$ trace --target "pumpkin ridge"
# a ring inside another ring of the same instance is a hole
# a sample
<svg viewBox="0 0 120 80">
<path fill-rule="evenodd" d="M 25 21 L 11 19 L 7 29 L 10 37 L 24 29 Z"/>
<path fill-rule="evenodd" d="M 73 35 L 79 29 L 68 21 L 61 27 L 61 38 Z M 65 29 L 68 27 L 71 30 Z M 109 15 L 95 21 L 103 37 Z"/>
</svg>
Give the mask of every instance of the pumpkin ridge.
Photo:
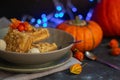
<svg viewBox="0 0 120 80">
<path fill-rule="evenodd" d="M 74 46 L 78 46 L 79 49 L 82 50 L 82 51 L 85 50 L 84 44 L 85 42 L 84 37 L 84 33 L 83 28 L 79 27 L 76 27 L 77 30 L 74 32 L 76 32 L 76 36 L 77 34 L 76 39 L 77 40 L 82 40 L 82 42 L 77 44 Z M 77 45 L 79 44 L 83 47 L 81 47 Z M 80 38 L 78 37 L 77 36 L 81 36 Z M 79 33 L 80 33 L 80 34 L 79 35 Z M 82 43 L 82 44 L 81 45 L 81 43 Z M 79 47 L 80 47 L 81 48 L 79 48 Z"/>
<path fill-rule="evenodd" d="M 119 30 L 120 30 L 120 27 L 119 27 L 120 26 L 120 23 L 115 21 L 119 21 L 119 13 L 120 13 L 119 6 L 118 4 L 120 3 L 120 1 L 117 0 L 116 3 L 118 5 L 114 6 L 115 3 L 114 3 L 114 1 L 110 3 L 109 3 L 110 6 L 109 6 L 110 7 L 108 11 L 110 11 L 112 9 L 113 12 L 111 13 L 111 15 L 109 15 L 108 19 L 109 18 L 108 21 L 111 21 L 111 25 L 114 25 L 114 26 L 111 26 L 112 30 L 113 30 L 115 35 L 117 35 L 120 36 L 120 31 Z M 114 21 L 112 17 L 114 17 Z M 116 28 L 113 27 L 116 27 Z M 111 16 L 112 15 L 112 17 Z M 112 0 L 111 0 L 112 1 Z M 117 28 L 117 29 L 116 29 Z"/>
<path fill-rule="evenodd" d="M 84 43 L 83 51 L 85 51 L 86 47 L 85 42 L 86 44 L 85 40 L 86 42 L 85 38 L 86 40 L 85 35 L 85 30 L 83 29 L 84 30 L 83 33 L 83 38 L 84 42 L 83 45 Z"/>
<path fill-rule="evenodd" d="M 92 31 L 89 27 L 90 26 L 86 26 L 87 29 L 88 27 L 88 29 L 92 35 L 92 40 L 93 38 L 92 42 L 92 46 L 91 48 L 92 50 L 95 46 L 95 40 L 93 35 L 94 35 Z"/>
<path fill-rule="evenodd" d="M 114 23 L 111 22 L 112 21 L 112 18 L 111 17 L 113 17 L 114 16 L 114 19 L 115 19 L 115 15 L 111 16 L 112 14 L 111 12 L 110 15 L 109 14 L 107 14 L 107 12 L 109 12 L 111 10 L 111 7 L 114 7 L 114 6 L 111 6 L 113 2 L 110 1 L 108 5 L 107 2 L 105 0 L 106 3 L 108 8 L 107 7 L 105 11 L 106 11 L 106 17 L 109 18 L 107 21 L 110 24 L 111 27 L 107 26 L 109 28 L 109 30 L 111 30 L 111 32 L 110 33 L 114 33 L 113 35 L 116 35 L 117 34 L 117 31 L 115 31 L 115 29 L 113 28 L 113 26 L 111 26 L 111 25 L 114 25 Z M 113 11 L 116 11 L 114 10 L 115 8 L 112 9 Z M 115 20 L 115 21 L 117 21 Z M 114 21 L 114 20 L 113 21 Z M 111 28 L 111 29 L 110 29 Z"/>
<path fill-rule="evenodd" d="M 99 36 L 104 34 L 103 33 L 103 32 L 101 28 L 97 23 L 90 21 L 91 25 L 91 27 L 95 27 L 90 29 L 94 29 L 92 31 L 92 33 L 95 33 L 95 35 L 93 34 L 95 42 L 94 49 L 96 47 L 101 43 L 103 36 Z M 92 26 L 92 25 L 96 25 L 97 26 Z M 98 31 L 99 31 L 99 32 L 98 33 Z"/>
<path fill-rule="evenodd" d="M 110 24 L 107 19 L 108 18 L 107 15 L 109 15 L 105 13 L 107 13 L 107 8 L 106 7 L 107 3 L 106 0 L 102 0 L 103 4 L 102 7 L 103 5 L 102 11 L 103 9 L 103 15 L 105 19 L 102 20 L 104 20 L 106 24 L 105 23 L 103 27 L 102 25 L 103 29 L 105 25 L 107 29 L 106 30 L 106 34 L 110 35 L 109 34 L 110 32 L 111 34 L 111 35 L 115 35 L 111 33 L 114 33 L 112 32 L 112 28 L 111 30 L 109 26 L 110 26 Z"/>
<path fill-rule="evenodd" d="M 115 21 L 120 21 L 119 20 L 120 14 L 120 11 L 117 7 L 119 7 L 120 9 L 120 6 L 118 5 L 117 5 L 116 9 L 117 8 L 116 14 L 117 12 L 117 20 Z M 120 23 L 118 22 L 117 27 L 118 28 L 117 31 L 120 37 L 120 30 L 119 32 L 120 28 Z M 120 1 L 119 2 L 120 4 Z"/>
</svg>

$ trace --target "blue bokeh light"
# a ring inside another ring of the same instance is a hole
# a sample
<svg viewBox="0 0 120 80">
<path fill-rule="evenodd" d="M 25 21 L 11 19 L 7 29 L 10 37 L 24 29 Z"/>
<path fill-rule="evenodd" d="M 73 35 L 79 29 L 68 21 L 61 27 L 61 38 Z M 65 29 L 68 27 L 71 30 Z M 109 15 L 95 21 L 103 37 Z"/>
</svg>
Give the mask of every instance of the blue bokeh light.
<svg viewBox="0 0 120 80">
<path fill-rule="evenodd" d="M 43 27 L 47 27 L 48 24 L 47 23 L 43 23 Z"/>
<path fill-rule="evenodd" d="M 41 24 L 41 19 L 37 19 L 37 24 Z"/>
<path fill-rule="evenodd" d="M 75 7 L 73 7 L 72 10 L 73 12 L 77 12 L 77 8 Z"/>
<path fill-rule="evenodd" d="M 63 18 L 62 17 L 64 16 L 64 12 L 60 12 L 59 15 L 59 17 Z"/>
<path fill-rule="evenodd" d="M 61 11 L 62 9 L 62 7 L 61 6 L 57 6 L 56 9 L 57 11 Z"/>
<path fill-rule="evenodd" d="M 35 24 L 35 27 L 39 27 L 39 24 Z"/>
<path fill-rule="evenodd" d="M 30 22 L 30 23 L 34 23 L 36 19 L 34 18 L 32 18 Z"/>
<path fill-rule="evenodd" d="M 90 20 L 92 16 L 93 12 L 93 9 L 90 9 L 88 13 L 87 12 L 86 20 Z"/>
<path fill-rule="evenodd" d="M 83 15 L 80 14 L 78 15 L 80 19 L 83 19 Z"/>
<path fill-rule="evenodd" d="M 87 15 L 89 17 L 93 16 L 91 15 L 93 14 L 89 12 Z"/>
<path fill-rule="evenodd" d="M 56 13 L 54 14 L 55 18 L 58 18 L 60 16 L 58 15 L 60 14 Z"/>
<path fill-rule="evenodd" d="M 89 2 L 93 2 L 95 0 L 89 0 Z"/>
<path fill-rule="evenodd" d="M 44 22 L 47 22 L 47 18 L 43 17 L 45 18 L 42 18 L 43 23 Z"/>
<path fill-rule="evenodd" d="M 46 16 L 46 14 L 42 14 L 41 17 L 41 18 L 45 18 Z"/>
</svg>

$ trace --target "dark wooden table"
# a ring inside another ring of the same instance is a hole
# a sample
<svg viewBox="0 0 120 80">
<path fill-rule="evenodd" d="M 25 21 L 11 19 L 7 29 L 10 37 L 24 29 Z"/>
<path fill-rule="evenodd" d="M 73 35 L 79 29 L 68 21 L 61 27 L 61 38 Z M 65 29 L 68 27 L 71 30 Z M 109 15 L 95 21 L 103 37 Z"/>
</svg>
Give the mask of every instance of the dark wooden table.
<svg viewBox="0 0 120 80">
<path fill-rule="evenodd" d="M 83 67 L 83 70 L 81 74 L 77 75 L 72 74 L 68 71 L 70 70 L 67 70 L 59 72 L 43 77 L 35 79 L 33 80 L 120 80 L 120 71 L 117 70 L 107 66 L 98 62 L 94 61 L 92 61 L 86 58 L 83 62 L 83 63 L 87 63 L 87 65 Z M 112 39 L 110 38 L 105 38 L 101 41 L 103 42 L 96 48 L 92 51 L 90 52 L 92 52 L 98 56 L 100 58 L 111 63 L 116 65 L 120 67 L 120 56 L 114 57 L 116 56 L 112 56 L 108 53 L 110 53 L 110 49 L 107 44 L 108 44 L 108 42 Z M 120 40 L 119 38 L 116 39 Z"/>
</svg>

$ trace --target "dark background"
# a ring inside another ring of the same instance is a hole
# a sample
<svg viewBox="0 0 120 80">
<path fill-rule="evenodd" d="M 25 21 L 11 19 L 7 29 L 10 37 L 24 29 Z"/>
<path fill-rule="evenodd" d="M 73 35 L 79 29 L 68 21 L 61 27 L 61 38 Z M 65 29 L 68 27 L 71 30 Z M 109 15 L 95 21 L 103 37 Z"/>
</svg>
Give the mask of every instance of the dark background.
<svg viewBox="0 0 120 80">
<path fill-rule="evenodd" d="M 38 17 L 43 13 L 49 14 L 50 13 L 54 11 L 55 9 L 55 7 L 52 0 L 0 0 L 0 17 L 3 17 L 4 16 L 8 18 L 14 18 L 12 17 L 20 18 L 25 15 L 30 15 L 36 18 Z M 73 15 L 82 14 L 84 16 L 86 16 L 86 12 L 87 13 L 89 9 L 94 7 L 97 1 L 98 0 L 94 0 L 91 4 L 91 2 L 88 1 L 90 0 L 72 0 L 73 6 L 74 4 L 77 8 L 78 9 L 77 13 L 76 13 Z M 66 0 L 60 0 L 58 1 L 62 2 L 65 7 L 66 7 Z M 65 19 L 69 19 L 68 17 Z"/>
</svg>

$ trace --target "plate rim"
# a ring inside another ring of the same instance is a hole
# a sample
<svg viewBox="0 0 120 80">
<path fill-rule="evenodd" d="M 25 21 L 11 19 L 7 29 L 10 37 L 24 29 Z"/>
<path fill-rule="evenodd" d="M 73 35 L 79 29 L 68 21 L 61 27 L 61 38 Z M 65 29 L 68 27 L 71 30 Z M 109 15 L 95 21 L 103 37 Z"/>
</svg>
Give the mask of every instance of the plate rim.
<svg viewBox="0 0 120 80">
<path fill-rule="evenodd" d="M 59 63 L 57 63 L 51 66 L 42 68 L 35 68 L 23 69 L 21 68 L 9 67 L 11 65 L 7 64 L 5 64 L 9 66 L 7 67 L 0 65 L 0 70 L 8 71 L 11 72 L 24 73 L 30 73 L 37 72 L 41 72 L 55 68 L 59 67 L 70 61 L 70 60 L 72 57 L 72 51 L 68 51 L 66 54 L 68 53 L 67 58 L 63 61 L 62 61 Z M 15 66 L 17 67 L 17 65 Z M 57 62 L 57 61 L 56 60 L 56 62 Z M 18 64 L 18 66 L 19 66 L 19 65 Z"/>
</svg>

